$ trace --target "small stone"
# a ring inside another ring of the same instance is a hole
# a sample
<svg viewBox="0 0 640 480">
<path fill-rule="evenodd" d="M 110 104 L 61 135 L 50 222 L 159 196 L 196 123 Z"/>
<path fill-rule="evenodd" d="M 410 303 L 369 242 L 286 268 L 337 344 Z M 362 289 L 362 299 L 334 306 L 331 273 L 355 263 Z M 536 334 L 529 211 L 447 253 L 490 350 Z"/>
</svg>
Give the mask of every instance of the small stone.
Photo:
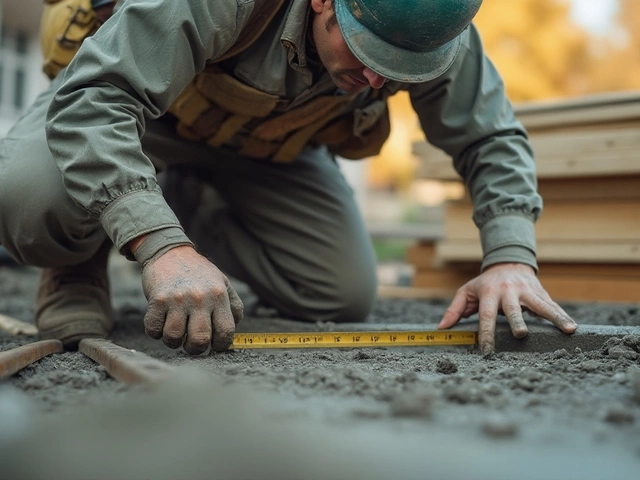
<svg viewBox="0 0 640 480">
<path fill-rule="evenodd" d="M 481 427 L 481 430 L 483 434 L 489 437 L 497 439 L 506 439 L 515 437 L 518 432 L 518 428 L 515 422 L 500 414 L 492 414 L 484 421 Z"/>
<path fill-rule="evenodd" d="M 354 360 L 367 360 L 372 358 L 371 356 L 366 353 L 362 351 L 359 351 L 355 353 L 353 357 Z"/>
<path fill-rule="evenodd" d="M 445 398 L 449 401 L 461 404 L 478 404 L 485 403 L 485 397 L 478 385 L 471 383 L 466 383 L 459 385 L 452 385 L 445 388 L 444 393 Z"/>
<path fill-rule="evenodd" d="M 588 372 L 594 372 L 598 370 L 600 366 L 599 362 L 595 360 L 589 360 L 582 362 L 581 367 L 582 370 Z"/>
<path fill-rule="evenodd" d="M 636 353 L 635 351 L 628 347 L 620 345 L 609 348 L 609 356 L 614 359 L 623 359 L 636 360 L 640 358 L 640 354 Z"/>
<path fill-rule="evenodd" d="M 581 348 L 580 347 L 576 347 L 574 350 L 574 353 L 577 354 L 582 354 L 583 352 Z"/>
<path fill-rule="evenodd" d="M 390 412 L 391 416 L 396 417 L 423 418 L 430 418 L 432 415 L 435 396 L 431 391 L 424 390 L 417 392 L 402 392 L 396 395 L 393 399 L 390 406 Z"/>
<path fill-rule="evenodd" d="M 373 409 L 361 408 L 359 409 L 355 409 L 352 411 L 352 415 L 357 418 L 364 419 L 378 419 L 384 416 L 384 412 L 377 409 Z"/>
<path fill-rule="evenodd" d="M 445 358 L 438 361 L 436 365 L 436 371 L 445 375 L 450 374 L 456 373 L 458 370 L 458 365 L 452 361 L 448 358 Z"/>
<path fill-rule="evenodd" d="M 605 421 L 618 425 L 630 424 L 634 422 L 634 417 L 627 407 L 623 405 L 619 404 L 609 407 L 605 415 Z"/>
<path fill-rule="evenodd" d="M 594 441 L 598 442 L 599 443 L 605 443 L 609 438 L 608 432 L 603 429 L 599 429 L 601 430 L 597 430 L 594 434 Z"/>
<path fill-rule="evenodd" d="M 543 373 L 536 369 L 531 367 L 524 367 L 519 370 L 518 377 L 528 380 L 532 382 L 540 382 L 543 378 Z"/>
<path fill-rule="evenodd" d="M 404 372 L 397 376 L 395 380 L 400 384 L 412 384 L 416 383 L 419 379 L 419 377 L 415 372 L 411 371 L 412 372 Z"/>
<path fill-rule="evenodd" d="M 488 395 L 495 396 L 499 396 L 503 394 L 503 390 L 501 386 L 496 383 L 489 383 L 484 385 L 484 390 Z"/>
<path fill-rule="evenodd" d="M 624 384 L 628 382 L 628 377 L 625 373 L 619 372 L 615 374 L 614 373 L 613 380 L 616 382 L 622 384 Z"/>
<path fill-rule="evenodd" d="M 534 407 L 542 405 L 543 403 L 540 397 L 533 397 L 526 403 L 527 407 Z"/>
<path fill-rule="evenodd" d="M 622 339 L 622 344 L 638 353 L 640 353 L 640 335 L 625 335 Z"/>
<path fill-rule="evenodd" d="M 555 359 L 565 358 L 569 356 L 569 354 L 567 350 L 563 348 L 557 350 L 552 353 L 552 357 Z"/>
</svg>

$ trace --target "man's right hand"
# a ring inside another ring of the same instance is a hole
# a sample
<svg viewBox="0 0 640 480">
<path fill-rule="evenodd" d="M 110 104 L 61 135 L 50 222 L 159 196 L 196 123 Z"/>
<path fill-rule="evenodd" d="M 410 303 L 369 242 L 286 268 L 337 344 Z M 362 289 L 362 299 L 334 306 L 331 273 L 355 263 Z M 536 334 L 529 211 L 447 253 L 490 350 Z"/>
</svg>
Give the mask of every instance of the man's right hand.
<svg viewBox="0 0 640 480">
<path fill-rule="evenodd" d="M 225 351 L 232 345 L 236 324 L 243 318 L 243 304 L 227 278 L 216 266 L 190 246 L 180 246 L 172 249 L 146 264 L 142 273 L 143 290 L 148 302 L 148 309 L 144 319 L 145 333 L 156 340 L 162 338 L 164 343 L 171 348 L 183 346 L 185 351 L 193 355 L 204 353 L 210 345 L 214 351 Z"/>
</svg>

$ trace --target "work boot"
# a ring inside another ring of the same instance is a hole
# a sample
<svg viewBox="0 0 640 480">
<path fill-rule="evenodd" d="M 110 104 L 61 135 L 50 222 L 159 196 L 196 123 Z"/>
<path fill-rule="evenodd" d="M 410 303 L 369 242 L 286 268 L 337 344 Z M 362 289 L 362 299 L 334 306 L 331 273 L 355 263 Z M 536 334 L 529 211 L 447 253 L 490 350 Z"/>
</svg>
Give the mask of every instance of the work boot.
<svg viewBox="0 0 640 480">
<path fill-rule="evenodd" d="M 37 296 L 35 320 L 41 339 L 60 339 L 67 349 L 75 349 L 82 338 L 105 338 L 113 328 L 113 313 L 111 305 L 109 282 L 107 272 L 108 258 L 112 242 L 106 242 L 88 262 L 71 266 L 43 269 Z"/>
</svg>

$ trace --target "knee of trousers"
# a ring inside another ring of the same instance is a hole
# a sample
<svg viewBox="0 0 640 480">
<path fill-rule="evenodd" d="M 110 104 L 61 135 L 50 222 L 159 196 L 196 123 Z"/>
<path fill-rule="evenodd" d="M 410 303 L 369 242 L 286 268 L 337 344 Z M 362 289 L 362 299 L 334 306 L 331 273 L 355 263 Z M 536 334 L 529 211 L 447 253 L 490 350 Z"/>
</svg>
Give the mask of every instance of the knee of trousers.
<svg viewBox="0 0 640 480">
<path fill-rule="evenodd" d="M 338 275 L 330 282 L 324 283 L 324 287 L 313 288 L 305 287 L 299 288 L 297 298 L 293 299 L 293 306 L 291 314 L 295 317 L 307 321 L 318 321 L 340 323 L 365 321 L 371 310 L 375 301 L 377 292 L 377 280 L 375 274 L 356 276 L 351 271 L 349 275 Z"/>
<path fill-rule="evenodd" d="M 324 321 L 332 321 L 336 323 L 353 322 L 364 322 L 369 314 L 375 301 L 377 292 L 377 281 L 375 275 L 363 278 L 356 282 L 351 280 L 346 282 L 338 282 L 335 301 L 336 308 L 329 310 L 329 317 Z"/>
<path fill-rule="evenodd" d="M 97 231 L 102 229 L 99 222 L 91 217 L 88 213 L 76 205 L 68 195 L 55 168 L 51 172 L 35 171 L 29 168 L 27 160 L 19 175 L 11 174 L 0 176 L 0 242 L 19 263 L 43 267 L 57 266 L 81 262 L 91 255 L 104 239 L 106 234 Z M 97 236 L 102 237 L 88 242 L 89 237 Z"/>
</svg>

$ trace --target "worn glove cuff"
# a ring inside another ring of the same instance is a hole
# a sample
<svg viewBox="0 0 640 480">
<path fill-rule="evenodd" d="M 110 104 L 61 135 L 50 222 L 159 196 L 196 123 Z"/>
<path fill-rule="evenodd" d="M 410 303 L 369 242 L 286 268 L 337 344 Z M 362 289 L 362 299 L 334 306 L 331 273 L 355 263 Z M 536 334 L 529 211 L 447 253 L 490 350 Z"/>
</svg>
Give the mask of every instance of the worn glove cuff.
<svg viewBox="0 0 640 480">
<path fill-rule="evenodd" d="M 175 247 L 188 245 L 193 246 L 195 245 L 190 241 L 182 229 L 178 227 L 170 227 L 149 233 L 145 239 L 135 252 L 134 256 L 138 263 L 143 267 L 154 258 L 163 254 Z"/>
</svg>

